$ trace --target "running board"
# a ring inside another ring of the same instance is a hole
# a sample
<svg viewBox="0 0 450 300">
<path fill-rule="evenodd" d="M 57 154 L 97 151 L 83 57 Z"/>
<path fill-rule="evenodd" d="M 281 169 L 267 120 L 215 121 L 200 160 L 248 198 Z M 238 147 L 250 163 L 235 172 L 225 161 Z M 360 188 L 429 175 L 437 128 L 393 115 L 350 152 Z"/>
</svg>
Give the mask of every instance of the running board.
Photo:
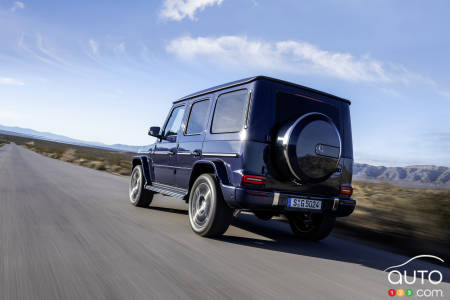
<svg viewBox="0 0 450 300">
<path fill-rule="evenodd" d="M 145 189 L 155 192 L 165 195 L 174 197 L 179 198 L 184 198 L 187 194 L 187 190 L 182 189 L 173 187 L 166 186 L 161 184 L 153 183 L 153 185 L 147 185 L 146 184 Z"/>
</svg>

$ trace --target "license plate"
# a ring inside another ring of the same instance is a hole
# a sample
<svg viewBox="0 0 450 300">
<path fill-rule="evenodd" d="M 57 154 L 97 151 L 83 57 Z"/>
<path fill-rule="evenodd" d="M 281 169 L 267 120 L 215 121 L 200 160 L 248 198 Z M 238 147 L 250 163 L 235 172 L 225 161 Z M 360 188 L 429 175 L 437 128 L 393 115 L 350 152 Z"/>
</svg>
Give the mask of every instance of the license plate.
<svg viewBox="0 0 450 300">
<path fill-rule="evenodd" d="M 321 207 L 322 201 L 318 200 L 314 200 L 297 198 L 288 198 L 288 200 L 287 207 L 292 208 L 300 208 L 314 210 L 321 210 Z"/>
</svg>

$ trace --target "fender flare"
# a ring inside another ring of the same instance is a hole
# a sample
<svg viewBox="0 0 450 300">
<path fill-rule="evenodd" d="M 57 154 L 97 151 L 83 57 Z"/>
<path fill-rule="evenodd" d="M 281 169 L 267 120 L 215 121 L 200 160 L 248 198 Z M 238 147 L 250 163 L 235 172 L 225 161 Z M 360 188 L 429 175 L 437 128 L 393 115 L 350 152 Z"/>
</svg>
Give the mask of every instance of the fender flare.
<svg viewBox="0 0 450 300">
<path fill-rule="evenodd" d="M 193 166 L 191 171 L 190 178 L 189 188 L 192 186 L 193 182 L 193 176 L 192 176 L 195 172 L 196 168 L 200 167 L 200 165 L 207 165 L 212 167 L 220 183 L 224 185 L 229 185 L 231 184 L 229 178 L 227 170 L 227 168 L 224 162 L 220 160 L 206 160 L 202 159 L 195 162 Z"/>
<path fill-rule="evenodd" d="M 151 160 L 149 160 L 147 156 L 143 155 L 139 155 L 141 156 L 134 156 L 132 162 L 132 168 L 133 170 L 135 166 L 139 164 L 142 166 L 144 178 L 145 180 L 145 185 L 147 185 L 151 183 L 153 179 L 151 172 L 150 172 L 152 164 Z"/>
<path fill-rule="evenodd" d="M 196 177 L 195 175 L 199 173 L 195 170 L 198 168 L 206 165 L 212 168 L 219 182 L 220 188 L 226 202 L 229 207 L 233 207 L 233 203 L 235 200 L 235 187 L 231 183 L 229 176 L 231 172 L 227 166 L 225 162 L 219 159 L 215 159 L 213 160 L 199 160 L 195 162 L 192 168 L 189 181 L 189 191 L 185 198 L 186 202 L 188 202 L 190 191 Z"/>
</svg>

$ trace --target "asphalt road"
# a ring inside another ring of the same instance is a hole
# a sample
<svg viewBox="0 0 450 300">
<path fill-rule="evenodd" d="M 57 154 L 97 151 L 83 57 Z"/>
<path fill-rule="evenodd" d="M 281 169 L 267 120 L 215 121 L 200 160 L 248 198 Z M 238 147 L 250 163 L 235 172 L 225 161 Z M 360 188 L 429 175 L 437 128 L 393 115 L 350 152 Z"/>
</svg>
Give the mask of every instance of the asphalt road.
<svg viewBox="0 0 450 300">
<path fill-rule="evenodd" d="M 388 288 L 397 288 L 388 283 L 385 268 L 405 262 L 408 258 L 332 236 L 319 243 L 305 242 L 294 239 L 287 224 L 277 221 L 261 222 L 251 215 L 240 215 L 221 239 L 207 239 L 196 236 L 190 229 L 185 204 L 176 199 L 157 196 L 149 209 L 133 207 L 128 201 L 128 178 L 88 169 L 42 156 L 18 146 L 11 144 L 0 148 L 0 299 L 240 299 L 386 299 Z M 446 282 L 434 287 L 428 283 L 426 287 L 442 289 L 446 298 L 449 294 L 449 270 L 439 267 Z M 431 264 L 419 262 L 421 268 L 437 268 Z"/>
</svg>

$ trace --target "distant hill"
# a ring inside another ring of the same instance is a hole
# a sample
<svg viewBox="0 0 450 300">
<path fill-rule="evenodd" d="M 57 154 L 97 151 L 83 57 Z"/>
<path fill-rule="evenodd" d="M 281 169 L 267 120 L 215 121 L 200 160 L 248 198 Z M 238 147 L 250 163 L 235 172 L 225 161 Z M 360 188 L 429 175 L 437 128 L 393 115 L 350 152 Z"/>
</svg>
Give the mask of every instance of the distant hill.
<svg viewBox="0 0 450 300">
<path fill-rule="evenodd" d="M 384 182 L 396 185 L 421 188 L 437 188 L 450 189 L 450 168 L 441 166 L 426 165 L 422 165 L 402 167 L 395 167 L 373 166 L 372 165 L 355 163 L 353 169 L 354 170 L 353 179 L 356 180 L 370 182 Z"/>
<path fill-rule="evenodd" d="M 86 141 L 75 139 L 68 137 L 47 132 L 42 132 L 31 129 L 18 127 L 12 127 L 8 126 L 0 125 L 0 133 L 11 135 L 15 135 L 24 137 L 28 137 L 51 141 L 77 145 L 80 146 L 86 146 L 99 148 L 118 151 L 127 152 L 137 152 L 148 149 L 148 145 L 144 146 L 138 146 L 118 144 L 110 145 L 105 144 L 97 142 Z"/>
</svg>

